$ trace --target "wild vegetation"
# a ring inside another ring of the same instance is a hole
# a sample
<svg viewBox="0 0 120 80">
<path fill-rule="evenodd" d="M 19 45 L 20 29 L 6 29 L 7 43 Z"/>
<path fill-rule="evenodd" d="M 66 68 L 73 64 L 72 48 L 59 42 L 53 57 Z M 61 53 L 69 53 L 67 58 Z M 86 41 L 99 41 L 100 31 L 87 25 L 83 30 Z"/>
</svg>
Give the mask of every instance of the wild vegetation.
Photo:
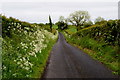
<svg viewBox="0 0 120 80">
<path fill-rule="evenodd" d="M 2 78 L 40 78 L 43 72 L 46 65 L 47 60 L 50 53 L 50 51 L 55 42 L 57 37 L 57 33 L 54 35 L 53 33 L 49 32 L 46 30 L 37 25 L 28 23 L 27 22 L 23 22 L 11 17 L 9 18 L 4 17 L 6 16 L 2 16 L 2 29 L 3 33 L 2 44 L 3 42 L 2 51 Z"/>
<path fill-rule="evenodd" d="M 0 68 L 2 67 L 2 55 L 1 57 L 2 53 L 2 19 L 0 14 Z M 0 69 L 0 74 L 0 79 L 2 79 L 2 69 Z"/>
<path fill-rule="evenodd" d="M 93 25 L 86 28 L 81 29 L 75 33 L 69 33 L 71 32 L 66 30 L 64 34 L 65 34 L 67 39 L 66 40 L 70 43 L 78 47 L 87 53 L 95 59 L 98 60 L 112 70 L 114 74 L 119 74 L 120 70 L 119 69 L 118 61 L 120 53 L 119 52 L 120 48 L 119 50 L 120 42 L 120 25 L 119 27 L 120 23 L 120 20 L 111 20 L 107 21 L 103 21 L 95 22 L 97 23 Z"/>
<path fill-rule="evenodd" d="M 120 20 L 108 20 L 108 21 L 101 17 L 96 18 L 95 22 L 94 23 L 90 20 L 90 16 L 88 12 L 86 11 L 74 11 L 76 12 L 70 14 L 68 18 L 64 18 L 64 16 L 60 16 L 60 17 L 59 21 L 54 24 L 52 22 L 51 16 L 49 16 L 49 23 L 44 24 L 42 23 L 37 24 L 37 23 L 32 24 L 30 23 L 21 21 L 12 17 L 8 18 L 4 16 L 2 16 L 2 38 L 0 35 L 0 39 L 2 42 L 0 45 L 3 44 L 2 47 L 2 77 L 5 78 L 39 78 L 41 77 L 43 72 L 46 65 L 46 63 L 50 54 L 49 54 L 52 48 L 52 47 L 56 41 L 58 35 L 57 30 L 63 32 L 66 38 L 67 42 L 79 48 L 89 55 L 93 58 L 99 61 L 105 65 L 110 69 L 112 70 L 114 74 L 119 74 L 120 72 L 118 63 L 120 56 L 119 58 L 120 52 L 119 54 L 120 46 Z"/>
</svg>

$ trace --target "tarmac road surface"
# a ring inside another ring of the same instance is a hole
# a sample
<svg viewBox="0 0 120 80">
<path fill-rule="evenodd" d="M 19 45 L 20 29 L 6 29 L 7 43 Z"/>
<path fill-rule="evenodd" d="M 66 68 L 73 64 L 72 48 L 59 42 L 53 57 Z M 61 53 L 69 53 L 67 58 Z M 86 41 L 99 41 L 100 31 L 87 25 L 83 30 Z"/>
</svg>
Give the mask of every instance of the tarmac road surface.
<svg viewBox="0 0 120 80">
<path fill-rule="evenodd" d="M 114 78 L 114 74 L 113 76 L 111 71 L 112 70 L 110 70 L 104 66 L 104 65 L 97 61 L 92 59 L 90 56 L 83 52 L 79 49 L 67 43 L 62 33 L 59 32 L 58 39 L 57 43 L 54 46 L 51 52 L 50 60 L 44 75 L 43 78 Z"/>
</svg>

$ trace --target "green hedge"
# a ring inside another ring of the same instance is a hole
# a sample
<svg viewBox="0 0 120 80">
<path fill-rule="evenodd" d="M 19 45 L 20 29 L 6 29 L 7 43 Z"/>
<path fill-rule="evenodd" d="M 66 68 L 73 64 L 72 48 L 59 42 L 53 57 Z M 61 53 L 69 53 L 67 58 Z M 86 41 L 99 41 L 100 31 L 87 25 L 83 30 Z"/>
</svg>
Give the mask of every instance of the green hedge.
<svg viewBox="0 0 120 80">
<path fill-rule="evenodd" d="M 79 31 L 75 34 L 72 36 L 81 36 L 79 37 L 90 36 L 88 37 L 93 38 L 98 41 L 99 41 L 103 42 L 102 41 L 106 43 L 106 44 L 115 45 L 120 45 L 120 20 L 108 20 L 110 21 L 105 21 L 91 26 L 87 28 L 85 28 Z"/>
</svg>

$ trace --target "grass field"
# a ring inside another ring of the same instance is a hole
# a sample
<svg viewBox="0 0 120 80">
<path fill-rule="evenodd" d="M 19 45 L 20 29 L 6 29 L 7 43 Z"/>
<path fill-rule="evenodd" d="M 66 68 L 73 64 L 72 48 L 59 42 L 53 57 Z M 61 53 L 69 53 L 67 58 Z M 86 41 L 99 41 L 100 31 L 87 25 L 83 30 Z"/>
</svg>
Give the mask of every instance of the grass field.
<svg viewBox="0 0 120 80">
<path fill-rule="evenodd" d="M 58 29 L 58 26 L 56 25 L 51 26 L 54 28 L 52 29 Z"/>
<path fill-rule="evenodd" d="M 68 28 L 69 29 L 65 30 L 68 34 L 73 34 L 77 32 L 77 30 L 75 26 L 68 26 Z"/>
</svg>

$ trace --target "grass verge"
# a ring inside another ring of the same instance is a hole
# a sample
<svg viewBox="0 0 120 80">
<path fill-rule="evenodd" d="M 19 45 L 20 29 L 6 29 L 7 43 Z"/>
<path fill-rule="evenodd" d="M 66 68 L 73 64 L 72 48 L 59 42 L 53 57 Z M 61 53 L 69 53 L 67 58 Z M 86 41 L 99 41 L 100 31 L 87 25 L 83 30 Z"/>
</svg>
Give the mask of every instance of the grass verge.
<svg viewBox="0 0 120 80">
<path fill-rule="evenodd" d="M 50 44 L 49 42 L 48 45 L 45 49 L 42 50 L 40 54 L 38 54 L 39 58 L 38 57 L 39 60 L 37 61 L 41 64 L 35 64 L 39 66 L 34 66 L 34 71 L 31 75 L 32 78 L 39 78 L 40 77 L 41 78 L 44 72 L 44 70 L 46 66 L 48 59 L 50 55 L 50 53 L 54 44 L 55 44 L 56 40 L 50 40 Z"/>
<path fill-rule="evenodd" d="M 77 37 L 73 36 L 75 37 L 69 35 L 65 33 L 62 33 L 65 35 L 67 42 L 71 44 L 72 45 L 76 46 L 77 47 L 89 55 L 94 59 L 97 60 L 106 66 L 110 69 L 111 69 L 113 74 L 118 75 L 120 75 L 119 73 L 120 73 L 118 62 L 118 56 L 119 58 L 118 54 L 119 56 L 118 51 L 119 47 L 117 45 L 116 47 L 114 46 L 104 45 L 104 43 L 99 43 L 93 39 L 90 38 L 86 36 L 87 37 L 80 37 L 82 38 Z"/>
</svg>

